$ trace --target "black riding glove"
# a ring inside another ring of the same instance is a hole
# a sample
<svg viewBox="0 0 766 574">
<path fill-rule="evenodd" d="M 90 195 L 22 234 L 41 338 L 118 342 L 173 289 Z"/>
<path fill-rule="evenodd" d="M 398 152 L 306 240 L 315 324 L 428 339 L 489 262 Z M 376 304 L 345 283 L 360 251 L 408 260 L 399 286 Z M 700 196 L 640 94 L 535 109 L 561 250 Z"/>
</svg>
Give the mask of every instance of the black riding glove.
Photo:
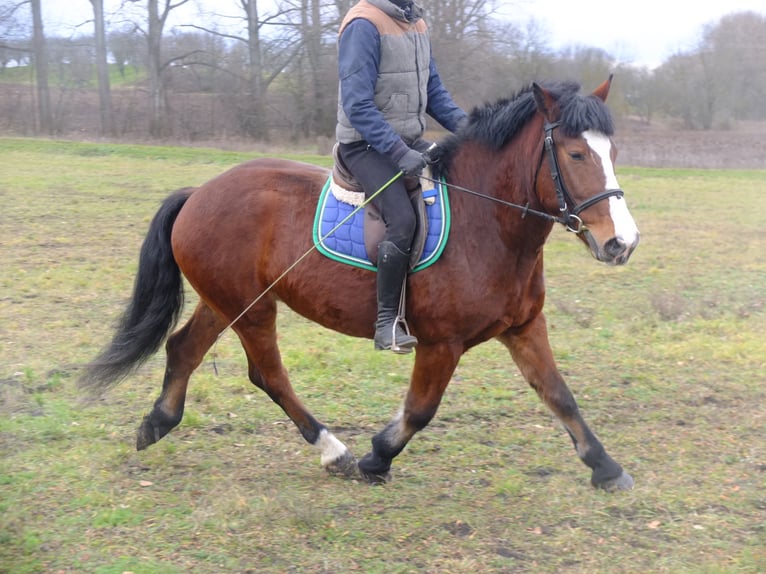
<svg viewBox="0 0 766 574">
<path fill-rule="evenodd" d="M 409 149 L 397 162 L 397 167 L 407 176 L 419 175 L 426 165 L 426 161 L 421 153 L 413 149 Z"/>
</svg>

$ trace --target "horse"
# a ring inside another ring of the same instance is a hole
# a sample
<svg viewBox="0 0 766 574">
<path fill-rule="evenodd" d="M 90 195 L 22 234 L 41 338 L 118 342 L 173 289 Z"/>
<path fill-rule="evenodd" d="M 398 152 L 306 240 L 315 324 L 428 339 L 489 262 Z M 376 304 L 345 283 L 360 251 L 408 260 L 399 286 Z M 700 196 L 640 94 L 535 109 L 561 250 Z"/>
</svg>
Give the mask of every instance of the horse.
<svg viewBox="0 0 766 574">
<path fill-rule="evenodd" d="M 238 165 L 198 187 L 180 189 L 166 198 L 153 218 L 141 248 L 132 297 L 106 347 L 85 369 L 79 382 L 100 393 L 128 377 L 165 342 L 166 366 L 160 395 L 138 428 L 136 446 L 139 451 L 159 441 L 181 422 L 189 378 L 222 332 L 231 327 L 245 349 L 249 380 L 268 395 L 294 423 L 305 440 L 318 449 L 322 466 L 330 473 L 373 483 L 388 482 L 392 463 L 415 434 L 430 423 L 463 353 L 492 338 L 505 346 L 528 383 L 566 429 L 582 462 L 591 469 L 591 485 L 608 491 L 632 489 L 634 480 L 610 455 L 586 423 L 553 358 L 544 315 L 543 247 L 555 224 L 561 223 L 585 244 L 597 261 L 612 265 L 624 265 L 639 242 L 639 232 L 615 176 L 614 124 L 606 103 L 612 76 L 586 96 L 572 80 L 531 84 L 509 97 L 475 107 L 462 128 L 438 142 L 433 173 L 449 186 L 452 221 L 450 239 L 437 262 L 408 276 L 406 311 L 409 328 L 418 340 L 408 391 L 399 412 L 371 439 L 371 451 L 359 459 L 322 423 L 313 416 L 292 389 L 277 343 L 276 319 L 279 302 L 312 321 L 349 336 L 372 339 L 375 319 L 375 272 L 334 261 L 313 249 L 311 227 L 318 196 L 330 173 L 326 168 L 285 159 L 259 158 Z M 188 322 L 174 332 L 184 302 L 183 275 L 200 298 Z"/>
</svg>

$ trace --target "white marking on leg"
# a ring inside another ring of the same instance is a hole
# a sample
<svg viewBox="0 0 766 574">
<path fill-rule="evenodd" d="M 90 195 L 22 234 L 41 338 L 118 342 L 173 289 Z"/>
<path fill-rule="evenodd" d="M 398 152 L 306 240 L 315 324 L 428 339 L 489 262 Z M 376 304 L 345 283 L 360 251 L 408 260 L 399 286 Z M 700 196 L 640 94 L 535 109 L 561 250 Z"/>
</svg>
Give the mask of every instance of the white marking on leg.
<svg viewBox="0 0 766 574">
<path fill-rule="evenodd" d="M 404 411 L 402 407 L 397 413 L 386 428 L 386 439 L 389 445 L 397 447 L 411 438 L 411 434 L 407 430 L 404 423 Z"/>
<path fill-rule="evenodd" d="M 346 454 L 348 450 L 346 446 L 330 432 L 324 428 L 320 433 L 319 437 L 315 444 L 321 453 L 320 461 L 323 467 L 325 467 L 334 462 Z"/>
<path fill-rule="evenodd" d="M 589 445 L 585 444 L 582 444 L 578 441 L 575 446 L 576 451 L 580 459 L 584 460 L 586 456 L 590 449 Z"/>
<path fill-rule="evenodd" d="M 615 237 L 621 240 L 631 249 L 635 247 L 639 238 L 639 232 L 635 222 L 628 209 L 626 201 L 620 197 L 609 197 L 610 213 L 615 230 Z M 619 185 L 611 158 L 611 148 L 612 144 L 610 138 L 602 133 L 588 130 L 582 134 L 589 146 L 600 159 L 605 178 L 605 189 L 620 189 Z"/>
</svg>

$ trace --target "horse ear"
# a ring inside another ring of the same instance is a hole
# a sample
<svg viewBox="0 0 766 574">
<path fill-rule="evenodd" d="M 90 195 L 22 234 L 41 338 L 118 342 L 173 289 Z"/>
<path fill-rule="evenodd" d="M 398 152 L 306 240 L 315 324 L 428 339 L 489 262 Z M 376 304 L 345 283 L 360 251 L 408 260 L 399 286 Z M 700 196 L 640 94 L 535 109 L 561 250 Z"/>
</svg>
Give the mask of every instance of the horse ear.
<svg viewBox="0 0 766 574">
<path fill-rule="evenodd" d="M 536 83 L 532 83 L 532 88 L 536 104 L 538 109 L 549 121 L 553 121 L 553 113 L 556 104 L 556 100 L 550 92 Z"/>
<path fill-rule="evenodd" d="M 613 76 L 613 74 L 610 74 L 607 80 L 602 83 L 599 87 L 594 90 L 593 95 L 605 102 L 607 98 L 610 88 Z"/>
</svg>

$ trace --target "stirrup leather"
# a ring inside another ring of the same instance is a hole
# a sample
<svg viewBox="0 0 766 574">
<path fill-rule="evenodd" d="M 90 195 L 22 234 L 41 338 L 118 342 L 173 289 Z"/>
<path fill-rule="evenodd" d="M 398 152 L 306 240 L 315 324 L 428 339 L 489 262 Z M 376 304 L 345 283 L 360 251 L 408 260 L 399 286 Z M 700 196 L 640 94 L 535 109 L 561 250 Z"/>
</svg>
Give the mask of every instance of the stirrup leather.
<svg viewBox="0 0 766 574">
<path fill-rule="evenodd" d="M 411 335 L 408 324 L 405 317 L 407 280 L 406 275 L 401 290 L 398 312 L 392 323 L 391 351 L 398 354 L 405 354 L 411 352 L 413 347 L 417 344 L 417 339 Z M 400 325 L 406 336 L 413 338 L 415 342 L 405 347 L 400 347 L 397 341 L 397 329 Z"/>
</svg>

